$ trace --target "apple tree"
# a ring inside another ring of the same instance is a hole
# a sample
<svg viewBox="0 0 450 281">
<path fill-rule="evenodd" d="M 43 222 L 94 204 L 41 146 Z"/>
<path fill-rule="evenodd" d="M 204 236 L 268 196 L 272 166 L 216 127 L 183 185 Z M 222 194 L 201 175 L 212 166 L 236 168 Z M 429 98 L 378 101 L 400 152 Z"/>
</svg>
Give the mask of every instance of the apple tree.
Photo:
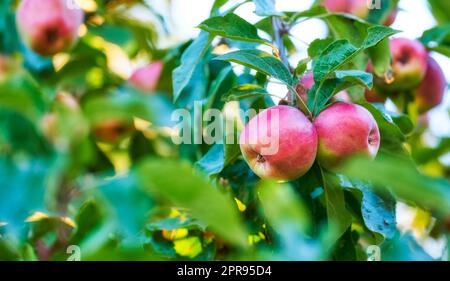
<svg viewBox="0 0 450 281">
<path fill-rule="evenodd" d="M 0 6 L 0 260 L 399 260 L 449 260 L 445 249 L 450 237 L 449 137 L 434 137 L 430 144 L 430 123 L 440 121 L 430 117 L 429 111 L 442 107 L 448 86 L 443 68 L 434 56 L 450 57 L 450 6 L 447 0 L 428 0 L 428 6 L 437 24 L 418 38 L 405 38 L 400 31 L 391 27 L 400 11 L 398 0 L 317 0 L 306 10 L 281 10 L 273 0 L 234 1 L 214 0 L 208 17 L 197 26 L 199 36 L 185 41 L 175 40 L 171 21 L 177 21 L 156 8 L 167 1 L 120 0 L 2 0 Z M 311 19 L 320 20 L 327 27 L 327 36 L 301 45 L 291 30 Z M 443 242 L 442 253 L 433 253 L 424 245 L 430 240 Z M 252 6 L 257 21 L 249 21 L 241 11 L 243 6 Z M 413 217 L 409 227 L 398 218 L 406 214 Z"/>
</svg>

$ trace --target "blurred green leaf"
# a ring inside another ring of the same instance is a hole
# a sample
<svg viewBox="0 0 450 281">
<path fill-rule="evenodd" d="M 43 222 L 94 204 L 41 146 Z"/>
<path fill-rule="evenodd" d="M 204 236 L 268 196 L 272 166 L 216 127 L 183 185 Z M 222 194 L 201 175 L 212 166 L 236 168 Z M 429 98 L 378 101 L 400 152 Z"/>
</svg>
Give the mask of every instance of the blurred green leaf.
<svg viewBox="0 0 450 281">
<path fill-rule="evenodd" d="M 391 53 L 388 39 L 384 39 L 379 43 L 375 46 L 368 49 L 368 53 L 370 57 L 373 69 L 374 74 L 377 76 L 382 77 L 391 70 Z"/>
<path fill-rule="evenodd" d="M 373 184 L 388 187 L 400 198 L 404 200 L 408 200 L 428 209 L 443 215 L 448 215 L 450 212 L 450 183 L 443 179 L 435 179 L 423 175 L 409 162 L 401 158 L 385 155 L 379 155 L 375 161 L 371 161 L 366 159 L 356 159 L 352 161 L 343 169 L 343 173 L 352 178 L 373 182 Z"/>
<path fill-rule="evenodd" d="M 20 73 L 12 76 L 5 81 L 0 81 L 0 108 L 5 108 L 13 110 L 32 120 L 38 120 L 43 114 L 46 108 L 45 100 L 36 81 L 24 73 Z"/>
<path fill-rule="evenodd" d="M 407 234 L 400 236 L 399 235 L 393 239 L 382 244 L 381 251 L 381 259 L 384 261 L 399 261 L 397 260 L 406 261 L 431 261 L 434 259 L 428 254 L 424 250 L 417 242 L 409 232 Z"/>
<path fill-rule="evenodd" d="M 446 23 L 445 25 L 437 26 L 425 31 L 419 40 L 430 50 L 438 52 L 450 58 L 450 23 Z"/>
<path fill-rule="evenodd" d="M 438 22 L 440 24 L 446 24 L 450 22 L 450 17 L 448 13 L 450 9 L 450 4 L 448 1 L 444 0 L 428 0 L 429 6 L 430 4 L 431 11 Z"/>
<path fill-rule="evenodd" d="M 5 227 L 8 233 L 12 234 L 16 237 L 22 237 L 26 218 L 30 216 L 33 212 L 40 211 L 45 211 L 44 200 L 46 178 L 48 171 L 48 161 L 44 159 L 16 159 L 16 160 L 0 157 L 0 220 L 7 223 Z"/>
<path fill-rule="evenodd" d="M 327 103 L 331 98 L 335 94 L 350 87 L 357 85 L 367 88 L 371 89 L 373 85 L 372 79 L 373 79 L 372 75 L 363 71 L 355 70 L 338 70 L 333 73 L 334 78 L 324 80 L 321 85 L 316 84 L 308 91 L 307 96 L 307 104 L 310 111 L 314 111 L 315 117 L 326 107 Z"/>
<path fill-rule="evenodd" d="M 174 161 L 166 160 L 148 160 L 140 165 L 137 170 L 141 183 L 153 194 L 160 195 L 179 207 L 187 208 L 191 212 L 193 217 L 198 219 L 210 226 L 212 230 L 216 232 L 228 241 L 242 247 L 247 247 L 247 237 L 246 231 L 239 218 L 237 208 L 232 201 L 209 184 L 202 176 L 194 174 L 192 167 L 186 163 L 178 163 Z M 172 177 L 173 171 L 177 171 L 177 178 Z"/>
<path fill-rule="evenodd" d="M 100 186 L 101 193 L 105 196 L 108 202 L 112 217 L 109 219 L 115 219 L 117 223 L 117 228 L 124 232 L 125 238 L 135 239 L 139 237 L 147 217 L 153 206 L 153 202 L 152 200 L 145 191 L 141 190 L 135 177 L 134 173 L 129 175 L 120 177 L 107 181 Z"/>
<path fill-rule="evenodd" d="M 334 175 L 327 171 L 322 171 L 322 176 L 327 213 L 328 218 L 328 222 L 331 226 L 335 225 L 337 228 L 337 235 L 338 237 L 344 233 L 350 225 L 352 221 L 351 215 L 346 208 L 346 206 L 343 189 L 339 184 L 337 180 Z"/>
</svg>

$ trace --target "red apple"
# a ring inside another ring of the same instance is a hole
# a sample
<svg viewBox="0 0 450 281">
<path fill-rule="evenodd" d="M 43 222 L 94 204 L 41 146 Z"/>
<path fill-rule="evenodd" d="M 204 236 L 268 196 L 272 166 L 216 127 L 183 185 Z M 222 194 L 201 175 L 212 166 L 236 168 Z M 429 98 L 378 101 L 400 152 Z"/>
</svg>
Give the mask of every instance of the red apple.
<svg viewBox="0 0 450 281">
<path fill-rule="evenodd" d="M 332 169 L 353 155 L 362 154 L 367 155 L 374 159 L 380 146 L 380 136 L 378 126 L 371 113 L 362 106 L 350 103 L 339 102 L 330 106 L 320 113 L 314 122 L 317 132 L 319 140 L 317 159 L 322 166 L 328 169 Z"/>
<path fill-rule="evenodd" d="M 317 147 L 317 134 L 315 128 L 305 115 L 300 111 L 293 107 L 282 105 L 278 105 L 265 110 L 260 113 L 250 120 L 243 130 L 239 141 L 242 154 L 252 170 L 261 178 L 269 178 L 286 181 L 298 178 L 305 174 L 312 166 L 316 157 Z"/>
<path fill-rule="evenodd" d="M 417 106 L 419 113 L 425 112 L 438 105 L 442 102 L 445 92 L 447 85 L 446 79 L 442 70 L 438 63 L 429 55 L 427 62 L 427 68 L 425 76 L 418 88 L 415 91 L 415 102 Z"/>
<path fill-rule="evenodd" d="M 423 78 L 427 67 L 427 52 L 423 45 L 419 41 L 402 38 L 395 38 L 390 41 L 390 47 L 392 55 L 392 81 L 387 81 L 383 78 L 375 78 L 375 83 L 377 87 L 389 93 L 403 91 L 407 91 L 412 89 L 419 85 Z"/>
<path fill-rule="evenodd" d="M 163 67 L 163 63 L 160 61 L 156 61 L 146 66 L 135 70 L 129 80 L 132 85 L 138 89 L 145 92 L 155 92 Z"/>
<path fill-rule="evenodd" d="M 64 0 L 22 0 L 17 10 L 16 21 L 19 33 L 24 43 L 37 53 L 44 56 L 49 56 L 68 49 L 75 44 L 78 38 L 78 30 L 83 21 L 84 15 L 83 11 L 74 5 L 70 6 L 67 4 L 75 2 Z"/>
</svg>

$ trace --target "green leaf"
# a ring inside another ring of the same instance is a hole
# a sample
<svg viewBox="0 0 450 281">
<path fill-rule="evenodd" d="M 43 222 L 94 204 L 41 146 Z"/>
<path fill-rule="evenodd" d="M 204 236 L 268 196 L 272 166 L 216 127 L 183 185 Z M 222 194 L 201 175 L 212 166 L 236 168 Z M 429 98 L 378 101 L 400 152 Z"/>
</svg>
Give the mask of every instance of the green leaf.
<svg viewBox="0 0 450 281">
<path fill-rule="evenodd" d="M 414 165 L 402 158 L 390 155 L 383 154 L 378 156 L 375 161 L 359 158 L 355 159 L 346 165 L 343 169 L 343 173 L 351 178 L 369 181 L 376 185 L 384 186 L 389 188 L 400 198 L 414 202 L 419 205 L 442 215 L 450 215 L 450 183 L 442 178 L 442 180 L 431 178 L 421 174 Z"/>
<path fill-rule="evenodd" d="M 255 2 L 256 9 L 255 11 L 256 15 L 263 17 L 270 16 L 283 16 L 284 14 L 275 10 L 275 4 L 273 0 L 253 0 L 254 4 Z"/>
<path fill-rule="evenodd" d="M 223 105 L 216 103 L 222 101 L 218 96 L 219 96 L 226 92 L 231 88 L 233 84 L 234 74 L 230 65 L 226 62 L 216 61 L 212 62 L 227 64 L 224 68 L 221 69 L 217 76 L 212 82 L 209 89 L 207 96 L 207 103 L 205 107 L 205 111 L 213 107 L 220 107 Z"/>
<path fill-rule="evenodd" d="M 294 231 L 297 234 L 304 234 L 310 229 L 310 221 L 309 214 L 307 210 L 300 201 L 290 186 L 283 184 L 278 184 L 274 182 L 263 182 L 258 186 L 259 192 L 259 197 L 264 210 L 265 215 L 272 226 L 277 232 L 291 235 L 287 233 Z"/>
<path fill-rule="evenodd" d="M 301 59 L 297 64 L 295 71 L 295 74 L 298 76 L 302 76 L 305 72 L 307 69 L 307 67 L 308 63 L 312 60 L 309 58 L 304 58 L 306 59 Z"/>
<path fill-rule="evenodd" d="M 315 106 L 316 110 L 314 112 L 317 116 L 322 110 L 330 99 L 334 94 L 347 88 L 353 86 L 357 85 L 369 88 L 372 88 L 373 83 L 372 80 L 373 79 L 372 75 L 363 71 L 355 70 L 340 70 L 334 72 L 334 78 L 328 79 L 323 82 L 321 86 L 319 86 L 316 84 L 308 91 L 308 95 L 307 99 L 308 107 L 311 111 Z"/>
<path fill-rule="evenodd" d="M 367 33 L 368 33 L 363 43 L 362 49 L 363 48 L 370 48 L 376 45 L 382 41 L 382 40 L 395 34 L 400 32 L 389 27 L 383 26 L 374 26 L 369 28 L 368 27 Z"/>
<path fill-rule="evenodd" d="M 315 84 L 307 93 L 307 105 L 310 111 L 316 116 L 323 110 L 327 103 L 335 93 L 337 93 L 339 87 L 340 87 L 344 84 L 343 80 L 333 78 L 331 79 L 326 79 L 321 85 Z M 314 113 L 313 111 L 314 108 Z"/>
<path fill-rule="evenodd" d="M 338 40 L 329 45 L 321 54 L 315 62 L 313 69 L 314 79 L 317 85 L 318 84 L 325 79 L 334 71 L 352 58 L 358 53 L 359 49 L 353 45 L 347 40 Z"/>
<path fill-rule="evenodd" d="M 0 161 L 0 222 L 8 223 L 2 228 L 6 228 L 6 232 L 15 235 L 15 237 L 22 237 L 26 218 L 36 211 L 45 211 L 44 200 L 45 184 L 45 180 L 48 173 L 48 161 L 39 158 L 17 161 L 12 160 L 1 156 Z"/>
<path fill-rule="evenodd" d="M 352 181 L 345 179 L 342 185 L 343 187 L 358 190 L 362 193 L 361 212 L 365 224 L 369 230 L 382 234 L 385 238 L 390 239 L 397 233 L 396 222 L 396 202 L 394 197 L 389 192 L 380 192 L 366 182 L 355 180 Z"/>
<path fill-rule="evenodd" d="M 367 50 L 370 57 L 372 63 L 373 71 L 376 76 L 383 77 L 385 73 L 391 70 L 391 53 L 389 43 L 389 39 L 385 38 L 379 43 L 375 46 L 370 48 Z"/>
<path fill-rule="evenodd" d="M 191 79 L 197 66 L 200 62 L 206 53 L 210 46 L 210 44 L 214 37 L 208 35 L 205 31 L 198 36 L 184 52 L 181 58 L 181 64 L 173 72 L 173 76 L 174 102 L 178 99 L 184 88 L 187 86 Z"/>
<path fill-rule="evenodd" d="M 345 199 L 343 189 L 339 184 L 337 180 L 334 175 L 326 171 L 322 171 L 323 182 L 325 194 L 325 198 L 327 213 L 329 224 L 336 225 L 338 229 L 337 230 L 337 237 L 343 234 L 351 224 L 352 219 L 351 215 L 346 208 Z"/>
<path fill-rule="evenodd" d="M 405 136 L 406 136 L 413 132 L 414 128 L 414 124 L 408 115 L 394 112 L 386 110 L 386 109 L 383 104 L 374 104 L 372 105 L 376 108 L 386 116 L 389 116 L 388 121 L 392 120 Z"/>
<path fill-rule="evenodd" d="M 211 11 L 210 15 L 212 16 L 218 14 L 218 10 L 225 4 L 229 1 L 227 0 L 214 0 L 214 1 Z"/>
<path fill-rule="evenodd" d="M 217 60 L 223 60 L 237 63 L 248 67 L 256 70 L 266 75 L 270 76 L 292 87 L 293 83 L 293 79 L 291 74 L 281 61 L 272 55 L 260 50 L 241 50 L 233 52 L 214 58 Z"/>
<path fill-rule="evenodd" d="M 321 260 L 325 258 L 324 241 L 319 241 L 311 238 L 310 234 L 311 228 L 311 214 L 303 202 L 290 185 L 271 181 L 264 181 L 257 186 L 259 198 L 262 206 L 262 210 L 269 224 L 275 233 L 274 240 L 274 244 L 278 246 L 270 251 L 269 259 L 274 260 Z M 310 250 L 304 252 L 305 247 Z"/>
<path fill-rule="evenodd" d="M 199 222 L 193 219 L 188 218 L 176 217 L 171 217 L 169 218 L 163 219 L 156 221 L 150 223 L 146 225 L 146 229 L 151 232 L 155 231 L 166 230 L 175 230 L 181 228 L 190 228 L 199 227 Z"/>
<path fill-rule="evenodd" d="M 72 244 L 77 244 L 81 242 L 83 238 L 87 237 L 94 232 L 96 228 L 100 225 L 103 218 L 103 214 L 98 204 L 95 200 L 91 199 L 81 205 L 75 218 L 76 228 L 72 235 L 70 240 Z"/>
<path fill-rule="evenodd" d="M 115 93 L 114 95 L 108 96 L 101 96 L 89 98 L 84 105 L 83 108 L 85 115 L 91 123 L 94 123 L 109 119 L 114 119 L 126 121 L 132 120 L 134 116 L 147 120 L 152 120 L 153 116 L 151 108 L 151 101 L 142 95 L 119 93 Z"/>
<path fill-rule="evenodd" d="M 229 101 L 235 101 L 253 97 L 263 97 L 267 95 L 268 95 L 266 89 L 258 85 L 254 84 L 243 84 L 245 85 L 240 85 L 233 88 L 227 93 L 226 94 L 222 96 L 222 101 L 228 102 Z"/>
<path fill-rule="evenodd" d="M 264 44 L 268 44 L 267 41 L 258 36 L 256 27 L 235 14 L 230 13 L 222 17 L 222 16 L 213 17 L 206 20 L 199 25 L 199 28 L 207 32 L 212 36 L 220 36 L 236 40 L 239 40 Z"/>
<path fill-rule="evenodd" d="M 10 77 L 5 81 L 0 81 L 0 108 L 5 108 L 13 110 L 27 117 L 31 120 L 36 120 L 40 118 L 45 110 L 45 102 L 43 98 L 43 94 L 40 92 L 38 84 L 29 76 L 25 74 L 17 74 Z"/>
<path fill-rule="evenodd" d="M 393 239 L 387 241 L 381 245 L 381 257 L 382 261 L 433 261 L 433 258 L 427 253 L 424 250 L 417 242 L 415 238 L 409 233 L 401 236 L 399 235 Z"/>
<path fill-rule="evenodd" d="M 134 172 L 129 175 L 114 178 L 114 179 L 106 181 L 99 187 L 103 196 L 107 199 L 111 216 L 109 219 L 115 221 L 117 225 L 118 231 L 125 235 L 126 238 L 135 239 L 139 238 L 139 233 L 144 227 L 147 217 L 153 206 L 153 201 L 145 191 L 141 189 L 137 182 Z"/>
<path fill-rule="evenodd" d="M 311 58 L 315 58 L 321 54 L 329 45 L 335 41 L 335 39 L 330 37 L 328 37 L 324 39 L 317 39 L 312 42 L 311 43 L 308 48 L 308 56 Z"/>
<path fill-rule="evenodd" d="M 436 20 L 437 20 L 439 24 L 447 24 L 450 20 L 450 16 L 448 12 L 450 9 L 450 2 L 446 0 L 428 0 L 429 4 L 430 4 L 431 10 Z"/>
<path fill-rule="evenodd" d="M 224 160 L 225 156 L 224 155 L 224 144 L 214 144 L 209 150 L 200 160 L 195 163 L 195 166 L 205 174 L 211 176 L 220 173 L 223 169 L 225 165 Z"/>
<path fill-rule="evenodd" d="M 198 219 L 211 227 L 211 229 L 231 243 L 243 247 L 247 247 L 247 236 L 246 229 L 241 223 L 236 206 L 232 200 L 209 184 L 207 180 L 202 176 L 194 173 L 194 169 L 188 164 L 170 160 L 149 160 L 142 163 L 138 168 L 138 174 L 143 185 L 152 194 L 159 195 L 173 203 L 176 206 L 188 209 L 194 218 Z M 175 170 L 177 175 L 173 177 Z"/>
<path fill-rule="evenodd" d="M 9 239 L 0 235 L 0 260 L 3 261 L 19 261 L 21 258 L 21 254 L 12 241 Z"/>
<path fill-rule="evenodd" d="M 445 24 L 445 25 L 434 27 L 424 32 L 420 39 L 421 42 L 430 50 L 438 52 L 450 58 L 450 24 Z"/>
</svg>

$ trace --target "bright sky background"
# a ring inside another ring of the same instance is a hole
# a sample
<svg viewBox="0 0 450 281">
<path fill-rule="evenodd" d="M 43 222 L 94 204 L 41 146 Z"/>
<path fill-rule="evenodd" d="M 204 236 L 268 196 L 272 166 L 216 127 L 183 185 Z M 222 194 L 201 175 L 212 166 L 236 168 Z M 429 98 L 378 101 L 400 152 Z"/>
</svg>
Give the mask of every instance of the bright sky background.
<svg viewBox="0 0 450 281">
<path fill-rule="evenodd" d="M 166 42 L 161 43 L 166 45 L 196 37 L 200 31 L 195 27 L 208 17 L 213 1 L 214 0 L 172 0 L 169 7 L 166 0 L 147 0 L 154 8 L 170 20 L 171 31 L 172 37 Z M 396 37 L 404 37 L 412 39 L 420 37 L 423 32 L 435 25 L 435 21 L 428 8 L 427 0 L 401 0 L 399 5 L 401 10 L 398 15 L 396 20 L 392 28 L 404 31 Z M 291 63 L 295 66 L 299 59 L 306 57 L 307 45 L 315 39 L 327 37 L 327 30 L 325 25 L 320 19 L 311 19 L 295 26 L 291 31 L 294 38 L 293 40 L 297 47 L 298 53 L 290 58 Z M 450 137 L 450 119 L 449 115 L 450 105 L 450 92 L 448 90 L 443 104 L 429 112 L 430 122 L 430 128 L 427 137 L 431 143 L 436 136 L 441 137 Z M 276 0 L 276 6 L 279 11 L 300 11 L 308 9 L 314 0 L 304 0 L 300 1 L 286 0 Z M 253 3 L 249 2 L 237 9 L 236 13 L 251 23 L 257 22 L 260 18 L 254 14 L 255 7 Z M 450 83 L 450 59 L 440 54 L 433 53 L 432 55 L 438 62 L 443 69 L 447 79 Z M 268 88 L 271 93 L 280 97 L 285 95 L 286 91 L 285 87 L 278 84 L 270 83 Z"/>
</svg>

